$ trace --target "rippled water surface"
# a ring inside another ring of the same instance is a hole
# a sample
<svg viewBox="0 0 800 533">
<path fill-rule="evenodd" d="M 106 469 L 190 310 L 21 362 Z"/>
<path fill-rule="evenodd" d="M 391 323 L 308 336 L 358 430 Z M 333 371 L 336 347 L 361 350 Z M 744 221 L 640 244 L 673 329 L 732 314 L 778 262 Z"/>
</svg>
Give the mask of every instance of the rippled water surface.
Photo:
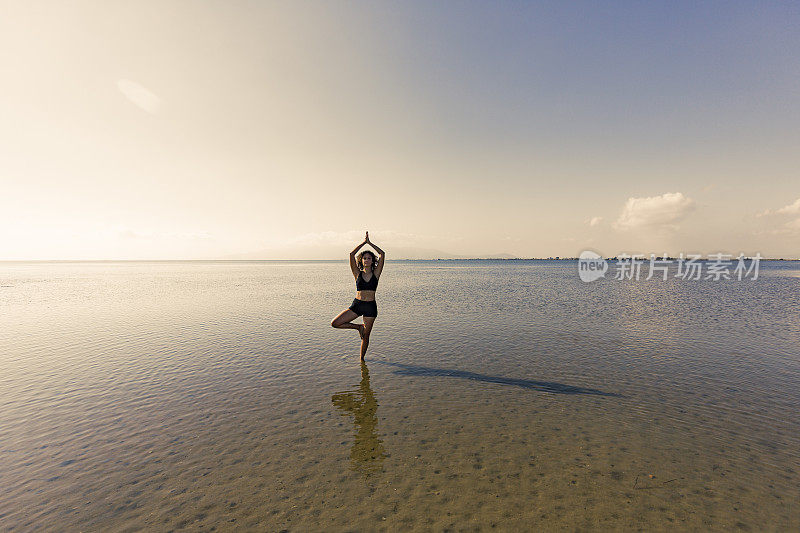
<svg viewBox="0 0 800 533">
<path fill-rule="evenodd" d="M 397 261 L 387 263 L 377 292 L 378 314 L 364 366 L 359 361 L 357 331 L 331 328 L 330 320 L 351 303 L 356 287 L 346 262 L 194 262 L 0 263 L 0 530 L 324 530 L 642 529 L 783 531 L 800 529 L 800 265 L 796 262 L 762 262 L 758 280 L 579 280 L 576 263 L 564 261 Z"/>
</svg>

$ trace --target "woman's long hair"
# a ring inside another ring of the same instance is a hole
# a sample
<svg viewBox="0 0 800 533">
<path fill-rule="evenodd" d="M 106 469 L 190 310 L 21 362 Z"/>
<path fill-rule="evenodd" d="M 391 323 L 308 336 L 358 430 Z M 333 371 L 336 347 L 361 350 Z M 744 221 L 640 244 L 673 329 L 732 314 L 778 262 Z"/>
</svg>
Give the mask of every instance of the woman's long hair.
<svg viewBox="0 0 800 533">
<path fill-rule="evenodd" d="M 364 269 L 363 260 L 363 256 L 366 254 L 370 254 L 372 257 L 372 269 L 373 273 L 377 263 L 377 258 L 373 252 L 369 250 L 365 250 L 361 252 L 356 256 L 357 265 L 360 271 Z"/>
</svg>

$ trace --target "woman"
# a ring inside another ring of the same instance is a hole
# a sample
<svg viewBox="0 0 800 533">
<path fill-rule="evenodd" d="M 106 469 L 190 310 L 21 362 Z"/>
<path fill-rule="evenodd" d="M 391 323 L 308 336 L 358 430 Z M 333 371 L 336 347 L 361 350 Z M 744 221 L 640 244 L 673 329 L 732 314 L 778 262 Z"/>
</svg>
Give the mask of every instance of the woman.
<svg viewBox="0 0 800 533">
<path fill-rule="evenodd" d="M 361 358 L 363 361 L 369 342 L 369 337 L 377 315 L 377 306 L 375 300 L 375 291 L 384 265 L 386 254 L 376 245 L 370 242 L 368 232 L 366 232 L 365 240 L 350 253 L 350 268 L 356 279 L 357 294 L 351 306 L 342 312 L 330 322 L 333 328 L 358 329 L 361 339 Z M 371 244 L 380 254 L 380 259 L 376 258 L 373 252 L 368 250 L 362 251 L 356 258 L 356 252 L 366 244 Z M 357 324 L 350 322 L 363 314 L 363 324 Z"/>
</svg>

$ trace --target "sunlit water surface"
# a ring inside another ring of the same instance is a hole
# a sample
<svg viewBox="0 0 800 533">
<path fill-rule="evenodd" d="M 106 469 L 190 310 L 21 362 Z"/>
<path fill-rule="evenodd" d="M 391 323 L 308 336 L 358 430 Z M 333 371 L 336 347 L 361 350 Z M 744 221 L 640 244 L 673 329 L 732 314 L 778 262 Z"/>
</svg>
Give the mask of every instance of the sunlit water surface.
<svg viewBox="0 0 800 533">
<path fill-rule="evenodd" d="M 206 262 L 0 263 L 0 530 L 43 530 L 337 530 L 630 529 L 798 530 L 800 517 L 800 263 L 762 262 L 758 280 L 603 280 L 581 283 L 574 261 L 397 261 L 387 263 L 377 292 L 378 312 L 365 367 L 359 363 L 357 331 L 331 328 L 330 320 L 351 303 L 356 287 L 346 262 Z"/>
</svg>

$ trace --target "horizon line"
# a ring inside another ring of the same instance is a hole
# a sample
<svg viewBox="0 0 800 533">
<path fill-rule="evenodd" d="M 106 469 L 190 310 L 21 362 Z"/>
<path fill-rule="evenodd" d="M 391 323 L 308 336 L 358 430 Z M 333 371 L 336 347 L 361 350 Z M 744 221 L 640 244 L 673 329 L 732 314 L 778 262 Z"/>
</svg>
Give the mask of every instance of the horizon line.
<svg viewBox="0 0 800 533">
<path fill-rule="evenodd" d="M 69 263 L 110 262 L 295 262 L 299 261 L 314 262 L 345 262 L 349 260 L 340 258 L 332 259 L 310 259 L 296 258 L 294 259 L 0 259 L 0 263 L 34 263 L 39 262 L 56 263 L 60 262 Z M 493 257 L 433 258 L 424 259 L 420 258 L 409 258 L 387 259 L 387 262 L 398 261 L 531 261 L 577 261 L 580 257 L 569 257 L 554 256 L 548 257 L 492 258 Z M 800 257 L 761 257 L 759 261 L 800 261 Z M 615 260 L 618 256 L 603 256 L 604 260 Z M 711 259 L 701 257 L 699 260 L 706 261 Z M 745 256 L 744 259 L 753 259 L 753 256 Z M 677 259 L 679 258 L 667 256 L 667 259 Z M 663 259 L 664 256 L 656 256 L 657 259 Z M 737 259 L 739 257 L 731 257 L 730 261 Z M 643 258 L 644 262 L 650 258 Z"/>
</svg>

